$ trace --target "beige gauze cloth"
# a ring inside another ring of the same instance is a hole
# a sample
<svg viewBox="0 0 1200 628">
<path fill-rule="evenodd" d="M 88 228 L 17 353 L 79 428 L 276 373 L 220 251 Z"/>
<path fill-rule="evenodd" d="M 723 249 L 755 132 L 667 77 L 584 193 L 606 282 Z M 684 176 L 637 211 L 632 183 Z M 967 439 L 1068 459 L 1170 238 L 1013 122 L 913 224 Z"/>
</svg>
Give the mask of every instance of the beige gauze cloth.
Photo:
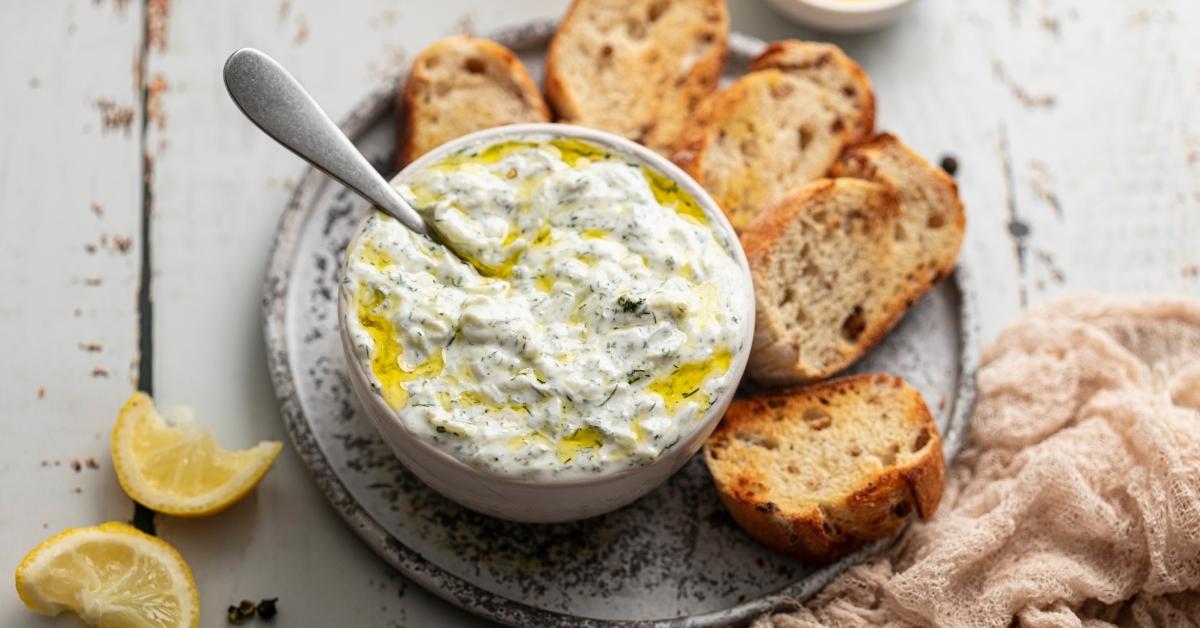
<svg viewBox="0 0 1200 628">
<path fill-rule="evenodd" d="M 912 525 L 888 554 L 848 570 L 797 611 L 759 618 L 753 628 L 793 628 L 817 626 L 948 626 L 953 627 L 1200 626 L 1200 301 L 1177 298 L 1129 299 L 1087 296 L 1065 299 L 1030 310 L 985 350 L 978 378 L 978 398 L 966 445 L 952 466 L 939 510 L 930 521 Z"/>
</svg>

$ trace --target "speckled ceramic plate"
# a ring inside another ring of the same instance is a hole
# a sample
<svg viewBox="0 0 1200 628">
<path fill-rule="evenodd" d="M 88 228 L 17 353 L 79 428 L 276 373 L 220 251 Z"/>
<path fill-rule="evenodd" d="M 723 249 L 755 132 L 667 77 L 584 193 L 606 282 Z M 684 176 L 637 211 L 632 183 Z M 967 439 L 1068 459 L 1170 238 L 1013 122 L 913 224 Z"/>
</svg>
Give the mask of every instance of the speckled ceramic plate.
<svg viewBox="0 0 1200 628">
<path fill-rule="evenodd" d="M 318 172 L 306 170 L 282 218 L 264 290 L 265 332 L 273 381 L 293 443 L 329 500 L 356 533 L 400 572 L 455 604 L 507 624 L 595 626 L 622 623 L 704 626 L 732 624 L 812 595 L 847 566 L 880 549 L 877 545 L 828 567 L 799 563 L 766 550 L 741 533 L 722 509 L 699 455 L 659 489 L 629 506 L 605 516 L 569 524 L 531 525 L 496 520 L 460 507 L 431 491 L 400 465 L 360 411 L 352 394 L 337 331 L 336 284 L 343 251 L 368 205 Z M 966 273 L 961 268 L 916 305 L 896 329 L 853 370 L 901 374 L 924 394 L 941 427 L 947 457 L 958 452 L 973 398 L 973 379 L 976 360 L 975 316 Z M 369 95 L 341 126 L 383 173 L 392 175 L 395 138 L 391 89 Z M 519 53 L 536 76 L 554 24 L 539 21 L 493 36 Z M 740 74 L 764 43 L 735 34 L 730 41 L 729 77 Z"/>
</svg>

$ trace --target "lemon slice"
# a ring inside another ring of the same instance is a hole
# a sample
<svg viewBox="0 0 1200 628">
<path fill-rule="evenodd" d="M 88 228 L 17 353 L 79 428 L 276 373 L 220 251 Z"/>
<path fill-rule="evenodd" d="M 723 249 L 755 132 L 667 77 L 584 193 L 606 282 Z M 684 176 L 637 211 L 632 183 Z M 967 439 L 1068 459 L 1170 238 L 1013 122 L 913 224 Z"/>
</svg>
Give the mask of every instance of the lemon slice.
<svg viewBox="0 0 1200 628">
<path fill-rule="evenodd" d="M 131 396 L 119 413 L 112 434 L 111 448 L 114 466 L 120 485 L 131 498 L 155 511 L 178 516 L 200 516 L 212 514 L 230 506 L 254 488 L 274 462 L 283 446 L 277 441 L 262 442 L 249 449 L 234 452 L 223 449 L 210 432 L 199 428 L 186 416 L 169 424 L 156 412 L 151 397 L 137 391 Z"/>
<path fill-rule="evenodd" d="M 23 559 L 15 572 L 16 586 L 20 599 L 36 613 L 53 616 L 70 609 L 87 623 L 108 628 L 139 628 L 194 627 L 199 624 L 199 598 L 197 588 L 189 568 L 177 551 L 161 539 L 147 535 L 123 523 L 112 522 L 93 527 L 69 529 L 42 542 Z"/>
</svg>

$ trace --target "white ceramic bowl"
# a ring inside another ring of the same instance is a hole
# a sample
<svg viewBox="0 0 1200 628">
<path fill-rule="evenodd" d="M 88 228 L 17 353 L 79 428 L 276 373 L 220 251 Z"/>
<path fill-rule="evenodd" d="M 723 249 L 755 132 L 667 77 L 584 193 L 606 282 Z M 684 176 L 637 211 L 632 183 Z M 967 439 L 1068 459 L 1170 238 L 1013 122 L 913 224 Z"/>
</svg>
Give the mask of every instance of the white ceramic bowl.
<svg viewBox="0 0 1200 628">
<path fill-rule="evenodd" d="M 396 176 L 392 183 L 402 182 L 413 173 L 468 145 L 486 144 L 526 137 L 556 137 L 581 139 L 630 157 L 667 176 L 694 197 L 710 218 L 713 228 L 727 241 L 743 276 L 741 286 L 722 286 L 723 290 L 742 291 L 742 349 L 735 355 L 730 367 L 733 384 L 713 403 L 700 422 L 654 462 L 638 467 L 626 467 L 589 477 L 530 481 L 496 475 L 463 462 L 412 432 L 371 386 L 350 340 L 346 324 L 349 300 L 345 285 L 346 268 L 343 263 L 339 301 L 339 319 L 343 349 L 349 363 L 352 386 L 362 406 L 393 452 L 410 471 L 439 493 L 471 509 L 500 518 L 526 522 L 558 522 L 586 518 L 614 510 L 648 493 L 677 471 L 699 450 L 729 405 L 746 366 L 753 336 L 754 302 L 749 267 L 734 230 L 710 196 L 696 182 L 668 160 L 645 147 L 609 133 L 567 125 L 543 123 L 512 125 L 477 132 L 440 146 L 413 162 Z M 347 251 L 352 250 L 363 229 L 361 224 Z"/>
<path fill-rule="evenodd" d="M 831 32 L 844 33 L 864 32 L 880 28 L 895 21 L 915 0 L 767 0 L 771 5 L 791 19 L 814 28 Z"/>
</svg>

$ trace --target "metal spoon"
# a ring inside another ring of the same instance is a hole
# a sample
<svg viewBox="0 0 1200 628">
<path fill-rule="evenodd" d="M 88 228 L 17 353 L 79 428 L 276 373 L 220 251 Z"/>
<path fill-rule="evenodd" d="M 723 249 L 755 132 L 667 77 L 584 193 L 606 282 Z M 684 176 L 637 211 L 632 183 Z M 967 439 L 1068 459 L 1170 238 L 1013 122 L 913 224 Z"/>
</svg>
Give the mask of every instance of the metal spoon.
<svg viewBox="0 0 1200 628">
<path fill-rule="evenodd" d="M 243 48 L 233 53 L 224 65 L 224 82 L 232 99 L 246 116 L 265 133 L 309 163 L 355 192 L 378 208 L 394 217 L 415 233 L 429 237 L 433 232 L 413 208 L 372 166 L 292 75 L 269 55 L 252 48 Z"/>
</svg>

